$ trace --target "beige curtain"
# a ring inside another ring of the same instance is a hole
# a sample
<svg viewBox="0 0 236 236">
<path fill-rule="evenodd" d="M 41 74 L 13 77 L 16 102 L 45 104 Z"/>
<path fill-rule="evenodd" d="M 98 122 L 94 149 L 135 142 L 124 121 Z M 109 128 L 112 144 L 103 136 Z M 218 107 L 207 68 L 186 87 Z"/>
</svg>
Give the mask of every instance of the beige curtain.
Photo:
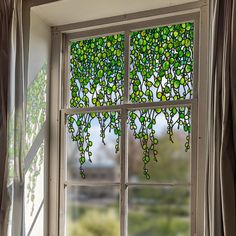
<svg viewBox="0 0 236 236">
<path fill-rule="evenodd" d="M 7 112 L 8 108 L 7 104 L 8 100 L 7 101 L 8 93 L 8 83 L 10 75 L 10 40 L 12 19 L 13 5 L 13 1 L 9 0 L 1 0 L 0 3 L 0 64 L 0 135 L 1 139 L 0 144 L 0 235 L 6 235 L 7 225 L 7 220 L 9 209 L 7 189 L 7 177 L 8 171 L 7 164 L 8 166 L 7 151 Z"/>
<path fill-rule="evenodd" d="M 12 203 L 13 205 L 11 231 L 14 236 L 25 236 L 24 227 L 24 165 L 23 167 L 24 160 L 25 134 L 26 112 L 26 103 L 27 83 L 26 78 L 24 75 L 24 66 L 23 43 L 22 16 L 22 0 L 14 0 L 14 8 L 12 21 L 11 44 L 11 62 L 9 94 L 10 94 L 8 105 L 9 113 L 9 126 L 12 125 L 12 129 L 9 128 L 9 141 L 12 143 L 9 143 L 9 150 L 13 155 L 8 157 L 13 159 L 14 170 L 13 181 L 13 196 Z"/>
<path fill-rule="evenodd" d="M 1 156 L 0 165 L 0 179 L 1 220 L 0 236 L 1 235 L 5 236 L 6 234 L 9 205 L 7 200 L 7 196 L 11 197 L 11 218 L 9 226 L 11 229 L 10 231 L 12 236 L 24 236 L 24 176 L 23 165 L 25 134 L 25 118 L 26 114 L 25 110 L 26 92 L 26 88 L 27 82 L 24 75 L 23 44 L 22 25 L 22 0 L 0 0 L 1 12 L 0 41 L 1 57 L 0 73 L 1 83 L 0 93 L 1 97 L 1 117 L 0 119 L 4 137 L 1 143 L 2 147 L 0 153 Z M 7 177 L 8 168 L 10 170 Z"/>
<path fill-rule="evenodd" d="M 209 113 L 210 117 L 209 124 L 209 144 L 208 161 L 206 177 L 205 212 L 205 236 L 232 236 L 236 235 L 236 0 L 210 0 L 210 55 L 210 108 Z"/>
</svg>

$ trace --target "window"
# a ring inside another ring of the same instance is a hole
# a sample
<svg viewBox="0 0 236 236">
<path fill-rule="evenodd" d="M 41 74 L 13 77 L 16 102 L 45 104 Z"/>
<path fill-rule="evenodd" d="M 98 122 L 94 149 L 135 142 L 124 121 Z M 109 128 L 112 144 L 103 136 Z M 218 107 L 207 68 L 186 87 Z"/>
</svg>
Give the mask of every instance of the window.
<svg viewBox="0 0 236 236">
<path fill-rule="evenodd" d="M 58 105 L 60 109 L 60 169 L 60 231 L 60 235 L 123 235 L 135 236 L 142 235 L 194 235 L 196 231 L 197 180 L 198 146 L 197 138 L 198 134 L 199 101 L 198 97 L 199 87 L 198 65 L 199 35 L 199 13 L 191 13 L 186 15 L 151 20 L 65 34 L 63 44 L 63 79 L 61 93 L 62 103 Z"/>
<path fill-rule="evenodd" d="M 122 33 L 113 32 L 104 36 L 89 36 L 84 39 L 75 39 L 69 40 L 69 75 L 67 95 L 69 101 L 67 107 L 63 111 L 66 116 L 66 124 L 63 128 L 65 136 L 61 144 L 64 148 L 63 152 L 65 168 L 63 175 L 65 203 L 64 209 L 66 213 L 64 231 L 67 236 L 92 234 L 97 235 L 132 235 L 136 236 L 145 234 L 152 235 L 190 235 L 190 210 L 194 211 L 194 201 L 190 209 L 190 195 L 192 182 L 190 175 L 191 162 L 193 167 L 195 153 L 190 154 L 191 135 L 193 136 L 191 121 L 192 112 L 195 108 L 193 100 L 196 95 L 193 88 L 195 84 L 194 77 L 194 47 L 196 27 L 194 20 L 156 26 L 151 21 L 149 27 L 140 25 L 138 31 L 134 26 Z"/>
</svg>

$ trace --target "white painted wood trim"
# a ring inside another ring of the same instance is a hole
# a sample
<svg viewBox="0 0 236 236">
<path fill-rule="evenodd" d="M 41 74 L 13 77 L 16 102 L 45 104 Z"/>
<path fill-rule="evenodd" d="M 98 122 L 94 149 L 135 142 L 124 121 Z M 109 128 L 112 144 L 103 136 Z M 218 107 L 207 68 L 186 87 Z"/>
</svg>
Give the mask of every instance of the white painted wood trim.
<svg viewBox="0 0 236 236">
<path fill-rule="evenodd" d="M 60 69 L 61 63 L 61 57 L 62 37 L 61 33 L 52 33 L 52 44 L 51 67 L 50 92 L 50 113 L 49 117 L 50 125 L 50 132 L 49 155 L 49 195 L 48 214 L 49 236 L 58 236 L 59 234 L 58 230 L 59 210 L 59 156 L 60 147 L 59 149 L 60 141 L 60 113 L 59 111 L 61 107 L 60 90 L 61 92 L 61 73 Z"/>
<path fill-rule="evenodd" d="M 198 19 L 199 15 L 199 11 L 191 13 L 187 13 L 182 15 L 167 16 L 163 18 L 154 19 L 150 20 L 143 20 L 140 22 L 130 23 L 121 25 L 111 26 L 106 27 L 97 29 L 87 30 L 82 31 L 73 33 L 67 33 L 69 41 L 70 40 L 82 40 L 87 39 L 93 37 L 103 36 L 109 34 L 109 35 L 114 34 L 121 33 L 127 31 L 135 31 L 149 28 L 167 25 L 176 24 L 188 21 L 194 21 Z"/>
<path fill-rule="evenodd" d="M 158 108 L 175 107 L 181 107 L 179 106 L 186 107 L 191 107 L 194 102 L 194 98 L 192 101 L 192 99 L 190 100 L 184 100 L 174 101 L 176 100 L 170 101 L 162 101 L 149 103 L 135 103 L 131 104 L 131 103 L 119 105 L 109 106 L 94 107 L 76 108 L 72 108 L 62 109 L 61 111 L 65 114 L 71 115 L 76 114 L 85 113 L 96 112 L 115 111 L 121 111 L 123 107 L 124 108 L 130 111 L 131 110 L 150 109 Z"/>
<path fill-rule="evenodd" d="M 198 89 L 199 93 L 198 110 L 198 134 L 197 147 L 198 151 L 197 176 L 197 189 L 196 196 L 197 200 L 196 213 L 196 235 L 200 236 L 204 235 L 204 201 L 205 179 L 206 168 L 207 152 L 207 146 L 208 124 L 208 119 L 209 115 L 208 108 L 209 79 L 208 66 L 208 54 L 209 32 L 209 23 L 208 18 L 209 12 L 208 5 L 206 5 L 201 7 L 200 25 L 199 54 L 199 78 Z"/>
<path fill-rule="evenodd" d="M 48 191 L 49 202 L 47 211 L 48 213 L 48 219 L 49 231 L 46 235 L 53 236 L 58 236 L 58 212 L 59 206 L 58 202 L 59 186 L 59 166 L 58 159 L 59 155 L 58 151 L 59 139 L 59 135 L 58 131 L 59 125 L 59 101 L 60 79 L 59 72 L 60 64 L 61 32 L 68 32 L 74 30 L 82 30 L 107 26 L 110 26 L 114 24 L 126 24 L 130 22 L 143 21 L 144 19 L 161 18 L 164 16 L 179 15 L 201 10 L 200 35 L 200 50 L 199 65 L 200 69 L 199 82 L 199 88 L 198 119 L 198 162 L 197 167 L 198 171 L 197 180 L 197 198 L 196 227 L 197 233 L 193 235 L 203 236 L 203 226 L 204 222 L 203 215 L 203 189 L 206 154 L 207 118 L 207 103 L 208 76 L 207 69 L 208 62 L 207 58 L 208 42 L 208 0 L 201 0 L 193 3 L 141 12 L 107 18 L 53 27 L 52 48 L 51 71 L 50 102 L 50 134 L 48 146 L 49 150 L 49 163 L 48 170 L 49 184 Z M 44 4 L 44 3 L 56 1 L 57 0 L 27 0 L 24 4 L 26 15 L 32 6 Z M 70 114 L 74 114 L 81 111 L 73 110 L 72 112 L 65 109 L 62 112 Z M 24 26 L 29 25 L 29 17 Z M 162 106 L 168 106 L 168 104 L 158 104 Z"/>
<path fill-rule="evenodd" d="M 187 183 L 169 182 L 158 182 L 154 181 L 150 182 L 149 181 L 145 182 L 125 182 L 125 185 L 128 186 L 166 186 L 173 187 L 184 186 L 188 187 L 191 186 L 191 183 L 185 182 Z M 85 181 L 72 181 L 68 180 L 63 184 L 66 186 L 87 186 L 91 187 L 102 186 L 120 186 L 120 182 L 107 182 Z"/>
<path fill-rule="evenodd" d="M 60 32 L 66 33 L 67 32 L 76 31 L 87 28 L 94 29 L 110 25 L 123 24 L 130 22 L 149 20 L 153 18 L 163 18 L 163 16 L 169 16 L 173 14 L 175 15 L 179 15 L 193 12 L 194 10 L 199 11 L 199 9 L 203 6 L 207 5 L 207 0 L 200 0 L 194 2 L 167 7 L 149 10 L 126 14 L 110 17 L 103 18 L 99 19 L 86 21 L 62 25 L 53 27 L 53 30 Z"/>
<path fill-rule="evenodd" d="M 199 164 L 199 155 L 197 155 L 199 148 L 197 144 L 199 130 L 203 128 L 199 126 L 198 115 L 199 109 L 198 98 L 201 94 L 198 96 L 199 85 L 201 82 L 198 75 L 199 51 L 198 46 L 202 38 L 200 40 L 198 29 L 195 33 L 195 57 L 194 86 L 195 84 L 194 93 L 194 98 L 191 100 L 169 101 L 137 104 L 132 104 L 128 103 L 128 95 L 126 94 L 125 103 L 120 105 L 103 107 L 73 108 L 66 108 L 68 103 L 62 102 L 64 108 L 61 111 L 61 120 L 64 119 L 67 114 L 71 115 L 73 114 L 94 112 L 111 111 L 120 111 L 122 115 L 122 129 L 124 136 L 122 134 L 121 150 L 123 146 L 121 161 L 121 183 L 85 183 L 65 181 L 61 179 L 61 188 L 67 186 L 103 186 L 107 184 L 109 186 L 120 186 L 121 190 L 121 208 L 120 212 L 121 216 L 121 236 L 126 236 L 127 232 L 127 210 L 128 206 L 127 199 L 127 186 L 191 186 L 192 197 L 191 206 L 191 235 L 195 235 L 198 230 L 197 221 L 204 216 L 196 214 L 198 197 L 196 186 L 199 185 L 199 175 L 197 172 L 197 167 Z M 192 111 L 192 122 L 194 136 L 192 134 L 192 155 L 193 159 L 191 165 L 191 176 L 192 182 L 191 183 L 131 183 L 127 182 L 127 156 L 127 146 L 126 148 L 127 142 L 125 137 L 127 133 L 126 121 L 127 111 L 132 110 L 162 107 L 177 107 L 179 106 L 186 106 L 191 107 Z M 199 12 L 197 12 L 175 18 L 169 17 L 162 20 L 159 19 L 159 25 L 155 19 L 155 26 L 160 25 L 177 23 L 185 21 L 193 21 L 195 24 L 195 28 L 199 26 Z M 75 37 L 81 36 L 83 38 L 87 38 L 97 34 L 103 35 L 103 29 L 99 29 L 98 31 L 87 31 L 74 34 L 68 34 L 65 40 L 70 40 Z M 132 24 L 132 27 L 141 28 L 153 27 L 154 21 L 144 22 Z M 116 30 L 122 28 L 124 32 L 132 31 L 131 23 L 125 30 L 120 26 L 105 29 L 106 32 L 119 32 Z M 63 215 L 60 228 L 61 232 L 61 236 L 63 235 L 65 229 L 61 228 L 64 223 Z M 129 75 L 128 70 L 126 65 L 125 77 Z M 63 172 L 61 176 L 64 176 L 65 170 L 63 167 Z M 126 58 L 129 53 L 125 50 Z M 63 200 L 65 195 L 61 193 L 61 195 Z M 61 145 L 63 145 L 63 139 L 61 139 Z M 69 64 L 67 61 L 64 66 Z M 64 77 L 69 74 L 65 73 Z M 89 36 L 85 35 L 89 32 Z M 61 164 L 65 163 L 65 159 Z M 62 201 L 60 206 L 63 206 Z M 65 128 L 61 128 L 62 131 Z M 201 52 L 202 54 L 202 47 Z"/>
<path fill-rule="evenodd" d="M 198 123 L 198 96 L 199 72 L 199 26 L 200 14 L 198 14 L 198 18 L 194 20 L 194 70 L 193 91 L 193 104 L 191 108 L 191 120 L 192 124 L 191 141 L 191 212 L 191 235 L 194 235 L 196 232 L 196 205 L 197 197 L 196 199 L 197 185 L 197 169 L 198 155 L 197 144 L 198 128 L 199 130 Z"/>
</svg>

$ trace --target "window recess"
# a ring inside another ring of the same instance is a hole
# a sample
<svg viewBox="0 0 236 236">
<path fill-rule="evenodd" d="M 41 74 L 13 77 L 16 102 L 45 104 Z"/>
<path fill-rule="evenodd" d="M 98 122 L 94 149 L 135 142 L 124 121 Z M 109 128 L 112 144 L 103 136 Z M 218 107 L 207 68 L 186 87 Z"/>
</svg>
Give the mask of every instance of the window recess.
<svg viewBox="0 0 236 236">
<path fill-rule="evenodd" d="M 61 235 L 92 235 L 93 229 L 96 234 L 117 236 L 160 235 L 191 235 L 195 234 L 196 190 L 196 177 L 197 146 L 196 137 L 197 133 L 198 79 L 198 14 L 190 14 L 105 28 L 103 29 L 68 34 L 65 38 L 66 50 L 64 54 L 65 62 L 62 66 L 66 69 L 63 84 L 63 106 L 61 110 L 61 119 L 67 122 L 61 122 L 60 158 L 61 162 L 60 205 L 63 213 L 60 218 L 60 224 Z"/>
</svg>

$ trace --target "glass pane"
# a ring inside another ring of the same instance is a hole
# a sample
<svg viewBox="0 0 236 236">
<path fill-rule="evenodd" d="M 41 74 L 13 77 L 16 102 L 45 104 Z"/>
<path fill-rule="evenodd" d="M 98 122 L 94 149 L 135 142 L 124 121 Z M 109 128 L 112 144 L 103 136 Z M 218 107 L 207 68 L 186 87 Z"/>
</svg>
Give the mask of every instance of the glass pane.
<svg viewBox="0 0 236 236">
<path fill-rule="evenodd" d="M 88 39 L 80 41 L 71 42 L 70 49 L 70 107 L 77 107 L 100 106 L 120 104 L 123 99 L 123 86 L 124 64 L 124 35 L 120 34 Z"/>
<path fill-rule="evenodd" d="M 43 204 L 40 212 L 34 225 L 30 234 L 27 234 L 27 236 L 41 236 L 45 235 L 44 230 L 44 206 Z"/>
<path fill-rule="evenodd" d="M 120 114 L 117 112 L 105 112 L 101 113 L 90 113 L 70 116 L 68 119 L 67 149 L 68 179 L 77 180 L 85 179 L 87 181 L 101 181 L 105 182 L 110 181 L 119 181 L 120 175 L 120 150 L 119 152 L 120 144 L 120 136 L 121 132 L 120 121 Z"/>
<path fill-rule="evenodd" d="M 27 108 L 26 119 L 26 134 L 25 151 L 27 155 L 27 153 L 32 145 L 42 126 L 46 119 L 46 109 L 47 105 L 46 100 L 47 91 L 46 93 L 47 87 L 47 73 L 48 67 L 47 63 L 44 63 L 44 64 L 36 76 L 36 77 L 28 87 L 27 90 L 27 105 L 26 110 Z"/>
<path fill-rule="evenodd" d="M 147 178 L 149 181 L 166 182 L 188 182 L 190 179 L 190 152 L 191 112 L 189 107 L 178 107 L 176 108 L 162 108 L 142 110 L 133 111 L 129 112 L 129 122 L 128 157 L 129 181 L 134 182 L 145 181 Z"/>
<path fill-rule="evenodd" d="M 119 236 L 119 229 L 120 225 L 119 220 L 119 187 L 72 187 L 68 188 L 67 197 L 67 222 L 66 226 L 67 230 L 66 236 Z"/>
<path fill-rule="evenodd" d="M 133 102 L 147 102 L 173 100 L 192 98 L 193 74 L 193 56 L 194 34 L 194 23 L 186 23 L 175 25 L 165 26 L 133 32 L 131 35 L 131 56 L 130 69 L 131 91 L 130 100 Z"/>
<path fill-rule="evenodd" d="M 43 143 L 38 150 L 36 156 L 34 157 L 30 166 L 26 173 L 25 178 L 25 195 L 24 199 L 25 203 L 25 221 L 26 233 L 28 234 L 31 227 L 38 212 L 43 212 L 44 190 L 44 143 Z M 37 224 L 43 225 L 43 216 L 37 220 Z M 36 228 L 39 229 L 39 227 Z M 40 235 L 42 234 L 37 234 Z"/>
<path fill-rule="evenodd" d="M 152 236 L 190 236 L 190 194 L 187 188 L 171 187 L 129 187 L 129 195 L 128 218 L 128 236 L 141 236 L 145 235 Z"/>
</svg>

